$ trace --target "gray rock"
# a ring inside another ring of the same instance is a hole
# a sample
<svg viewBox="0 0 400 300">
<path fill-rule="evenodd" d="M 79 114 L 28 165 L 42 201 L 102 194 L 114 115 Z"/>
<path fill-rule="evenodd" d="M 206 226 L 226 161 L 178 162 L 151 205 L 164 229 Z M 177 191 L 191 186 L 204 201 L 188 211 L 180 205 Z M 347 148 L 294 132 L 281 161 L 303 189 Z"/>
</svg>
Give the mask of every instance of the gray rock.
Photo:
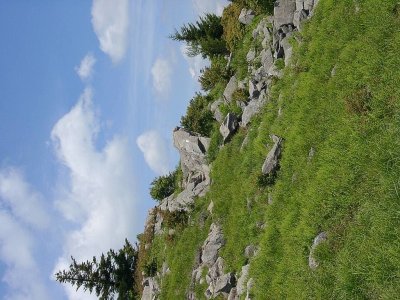
<svg viewBox="0 0 400 300">
<path fill-rule="evenodd" d="M 278 166 L 281 152 L 282 144 L 283 139 L 275 135 L 271 135 L 272 141 L 273 139 L 274 144 L 272 148 L 269 152 L 266 158 L 262 167 L 262 173 L 266 175 L 271 173 L 275 171 Z"/>
<path fill-rule="evenodd" d="M 240 296 L 246 293 L 247 288 L 246 284 L 248 279 L 249 274 L 249 270 L 250 266 L 248 263 L 247 265 L 243 266 L 241 272 L 241 274 L 237 282 L 237 288 L 236 286 L 238 296 Z"/>
<path fill-rule="evenodd" d="M 209 205 L 208 204 L 207 211 L 211 214 L 212 214 L 214 206 L 214 204 L 212 200 L 211 201 Z"/>
<path fill-rule="evenodd" d="M 310 269 L 315 270 L 319 265 L 319 264 L 314 256 L 315 249 L 322 243 L 326 241 L 328 236 L 327 236 L 326 232 L 322 232 L 316 236 L 314 240 L 310 251 L 309 258 L 309 265 Z"/>
<path fill-rule="evenodd" d="M 293 17 L 296 10 L 296 2 L 293 0 L 279 0 L 275 2 L 274 11 L 274 22 L 273 24 L 275 29 L 277 29 L 281 26 L 285 24 L 289 24 L 293 22 Z"/>
<path fill-rule="evenodd" d="M 224 240 L 222 232 L 222 230 L 219 225 L 212 223 L 210 227 L 210 231 L 207 238 L 202 246 L 201 263 L 211 268 L 216 261 L 218 257 L 218 252 L 220 248 L 224 245 Z"/>
<path fill-rule="evenodd" d="M 213 114 L 215 120 L 220 123 L 223 121 L 223 115 L 219 108 L 223 103 L 223 100 L 221 99 L 219 99 L 217 100 L 211 104 L 210 109 Z"/>
<path fill-rule="evenodd" d="M 243 111 L 242 116 L 241 127 L 245 127 L 250 123 L 251 119 L 255 114 L 259 113 L 262 108 L 266 102 L 266 99 L 263 97 L 259 97 L 259 99 L 254 99 L 250 101 Z"/>
<path fill-rule="evenodd" d="M 255 59 L 256 55 L 255 49 L 250 49 L 247 54 L 246 57 L 247 62 L 251 62 Z"/>
<path fill-rule="evenodd" d="M 254 245 L 248 245 L 245 249 L 245 256 L 246 258 L 250 258 L 254 257 L 257 253 L 259 248 Z"/>
<path fill-rule="evenodd" d="M 272 65 L 270 69 L 268 71 L 268 75 L 271 76 L 275 77 L 280 78 L 283 76 L 283 72 L 277 68 L 275 64 L 273 65 Z"/>
<path fill-rule="evenodd" d="M 285 61 L 285 65 L 288 65 L 291 57 L 292 55 L 293 49 L 292 51 L 292 46 L 289 41 L 289 39 L 290 38 L 286 37 L 280 42 L 280 44 L 283 50 Z"/>
<path fill-rule="evenodd" d="M 235 133 L 238 126 L 238 124 L 237 117 L 232 113 L 228 113 L 224 121 L 221 125 L 219 129 L 220 132 L 223 138 L 223 142 L 225 143 L 229 141 L 229 140 L 233 135 Z"/>
<path fill-rule="evenodd" d="M 251 299 L 249 295 L 250 295 L 250 292 L 251 290 L 254 286 L 254 279 L 252 278 L 250 278 L 247 283 L 247 294 L 245 300 L 249 300 Z"/>
<path fill-rule="evenodd" d="M 162 226 L 163 219 L 162 215 L 158 212 L 157 212 L 155 217 L 154 230 L 154 234 L 157 235 L 161 234 L 163 233 Z"/>
<path fill-rule="evenodd" d="M 269 72 L 268 71 L 274 63 L 274 59 L 270 48 L 266 48 L 268 49 L 263 49 L 260 54 L 261 58 L 261 62 L 263 67 L 265 71 L 265 72 Z"/>
<path fill-rule="evenodd" d="M 304 9 L 299 9 L 301 10 L 296 10 L 294 14 L 293 21 L 294 26 L 300 30 L 302 29 L 302 22 L 308 18 L 308 12 Z"/>
<path fill-rule="evenodd" d="M 224 274 L 224 265 L 225 263 L 223 258 L 219 257 L 218 257 L 217 261 L 214 264 L 209 270 L 207 274 L 206 280 L 208 284 L 215 281 Z"/>
<path fill-rule="evenodd" d="M 315 154 L 315 150 L 312 146 L 309 151 L 308 158 L 308 162 L 310 162 L 314 156 Z"/>
<path fill-rule="evenodd" d="M 168 266 L 167 262 L 163 262 L 161 275 L 163 276 L 167 275 L 171 272 L 169 267 Z"/>
<path fill-rule="evenodd" d="M 238 82 L 236 77 L 235 75 L 231 77 L 224 91 L 223 95 L 226 102 L 230 103 L 232 100 L 232 96 L 234 92 L 238 89 Z"/>
<path fill-rule="evenodd" d="M 230 300 L 239 300 L 239 297 L 237 293 L 237 289 L 236 288 L 232 288 L 229 294 L 227 299 Z"/>
<path fill-rule="evenodd" d="M 203 137 L 198 134 L 189 131 L 183 128 L 176 127 L 173 133 L 173 137 L 174 145 L 177 149 L 179 151 L 181 163 L 181 167 L 183 174 L 184 187 L 187 185 L 191 177 L 195 176 L 199 176 L 205 178 L 205 179 L 209 178 L 209 168 L 208 163 L 206 158 L 206 154 L 209 147 L 210 138 Z"/>
<path fill-rule="evenodd" d="M 142 300 L 155 300 L 160 292 L 160 288 L 156 278 L 152 277 L 148 277 L 143 280 L 142 284 L 144 288 L 143 289 Z"/>
<path fill-rule="evenodd" d="M 249 91 L 250 99 L 258 98 L 259 94 L 260 94 L 259 90 L 257 88 L 257 84 L 258 82 L 253 79 L 251 80 L 249 80 Z"/>
<path fill-rule="evenodd" d="M 234 273 L 229 273 L 221 276 L 216 280 L 214 290 L 214 295 L 217 295 L 221 293 L 225 295 L 226 297 L 228 296 L 230 291 L 233 287 L 235 284 L 235 278 Z"/>
<path fill-rule="evenodd" d="M 240 23 L 247 25 L 247 24 L 251 23 L 251 22 L 255 15 L 253 11 L 250 9 L 243 8 L 240 14 L 238 19 Z"/>
</svg>

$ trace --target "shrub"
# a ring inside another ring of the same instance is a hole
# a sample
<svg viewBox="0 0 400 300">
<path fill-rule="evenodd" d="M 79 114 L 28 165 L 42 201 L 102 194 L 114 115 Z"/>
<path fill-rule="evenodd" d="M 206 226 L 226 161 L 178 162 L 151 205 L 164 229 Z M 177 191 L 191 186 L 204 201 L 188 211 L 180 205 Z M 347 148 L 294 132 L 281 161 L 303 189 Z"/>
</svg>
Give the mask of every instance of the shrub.
<svg viewBox="0 0 400 300">
<path fill-rule="evenodd" d="M 173 194 L 176 188 L 176 181 L 177 171 L 173 172 L 172 172 L 167 175 L 160 176 L 156 178 L 152 181 L 150 189 L 150 193 L 151 197 L 155 200 L 161 201 L 165 198 Z"/>
<path fill-rule="evenodd" d="M 223 12 L 221 21 L 223 28 L 223 38 L 225 39 L 228 49 L 232 52 L 236 46 L 243 38 L 244 25 L 239 22 L 238 20 L 242 7 L 236 3 L 232 3 L 226 7 Z"/>
<path fill-rule="evenodd" d="M 212 114 L 208 107 L 209 103 L 213 100 L 211 97 L 200 95 L 202 94 L 197 93 L 195 97 L 191 100 L 189 105 L 187 109 L 186 115 L 181 118 L 181 125 L 185 128 L 189 130 L 200 134 L 204 136 L 210 136 L 213 125 L 214 119 Z"/>
<path fill-rule="evenodd" d="M 232 74 L 230 70 L 226 68 L 227 61 L 223 57 L 219 57 L 212 60 L 211 66 L 203 69 L 199 78 L 199 82 L 201 86 L 204 91 L 210 91 L 220 82 L 226 83 Z"/>
<path fill-rule="evenodd" d="M 242 89 L 238 89 L 233 93 L 232 98 L 232 99 L 234 102 L 239 101 L 237 102 L 242 102 L 246 103 L 249 97 L 249 93 L 248 90 Z"/>
</svg>

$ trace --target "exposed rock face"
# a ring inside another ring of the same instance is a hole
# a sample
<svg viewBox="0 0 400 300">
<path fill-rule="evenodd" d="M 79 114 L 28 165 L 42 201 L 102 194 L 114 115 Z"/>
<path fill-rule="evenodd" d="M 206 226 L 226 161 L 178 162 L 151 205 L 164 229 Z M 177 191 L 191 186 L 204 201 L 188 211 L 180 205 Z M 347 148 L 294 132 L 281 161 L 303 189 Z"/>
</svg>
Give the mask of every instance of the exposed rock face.
<svg viewBox="0 0 400 300">
<path fill-rule="evenodd" d="M 235 75 L 231 77 L 224 91 L 223 96 L 226 102 L 228 102 L 228 103 L 232 101 L 232 96 L 234 92 L 238 89 L 238 81 Z"/>
<path fill-rule="evenodd" d="M 280 0 L 275 2 L 274 11 L 274 28 L 278 28 L 283 25 L 286 24 L 292 23 L 293 21 L 294 14 L 296 10 L 296 1 L 294 0 Z"/>
<path fill-rule="evenodd" d="M 204 243 L 202 247 L 201 262 L 211 268 L 216 261 L 218 257 L 218 252 L 220 248 L 224 245 L 224 240 L 222 232 L 222 230 L 219 225 L 217 225 L 213 223 L 210 227 L 210 231 L 207 238 Z"/>
<path fill-rule="evenodd" d="M 223 142 L 226 143 L 233 135 L 235 133 L 238 126 L 238 124 L 237 117 L 232 113 L 228 113 L 224 121 L 221 125 L 219 130 L 223 138 Z"/>
<path fill-rule="evenodd" d="M 143 288 L 142 300 L 155 300 L 160 292 L 160 288 L 158 283 L 155 277 L 149 277 L 144 279 L 142 285 L 143 283 L 144 290 Z"/>
<path fill-rule="evenodd" d="M 244 109 L 242 115 L 241 127 L 246 127 L 250 122 L 252 117 L 256 114 L 259 113 L 262 108 L 266 102 L 266 98 L 261 96 L 257 99 L 252 99 Z"/>
<path fill-rule="evenodd" d="M 181 160 L 181 168 L 183 173 L 184 181 L 184 185 L 186 185 L 193 180 L 197 180 L 202 177 L 204 179 L 209 178 L 209 167 L 206 158 L 206 154 L 209 147 L 210 139 L 191 132 L 183 128 L 177 127 L 173 133 L 173 137 L 174 145 L 179 152 Z"/>
<path fill-rule="evenodd" d="M 223 104 L 223 100 L 219 99 L 217 100 L 211 104 L 210 109 L 213 114 L 215 120 L 220 123 L 223 121 L 223 115 L 220 110 L 219 107 Z"/>
<path fill-rule="evenodd" d="M 315 270 L 319 265 L 319 264 L 315 258 L 314 255 L 315 249 L 322 243 L 326 241 L 328 236 L 327 236 L 326 232 L 322 232 L 316 236 L 313 242 L 313 244 L 310 251 L 309 258 L 309 265 L 310 269 Z"/>
<path fill-rule="evenodd" d="M 276 170 L 278 166 L 281 152 L 282 145 L 283 139 L 275 135 L 272 135 L 271 137 L 274 143 L 274 144 L 267 156 L 262 167 L 262 173 L 266 175 L 270 174 Z"/>
<path fill-rule="evenodd" d="M 251 23 L 251 22 L 255 15 L 253 11 L 250 9 L 243 8 L 240 14 L 238 19 L 240 23 L 247 25 L 247 24 Z"/>
</svg>

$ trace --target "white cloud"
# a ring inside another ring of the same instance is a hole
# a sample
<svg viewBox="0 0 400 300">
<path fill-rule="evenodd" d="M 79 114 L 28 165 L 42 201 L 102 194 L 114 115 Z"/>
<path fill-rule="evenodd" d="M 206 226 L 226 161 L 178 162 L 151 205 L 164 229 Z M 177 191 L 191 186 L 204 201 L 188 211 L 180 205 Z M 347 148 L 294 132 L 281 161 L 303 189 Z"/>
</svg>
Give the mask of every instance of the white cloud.
<svg viewBox="0 0 400 300">
<path fill-rule="evenodd" d="M 171 84 L 172 68 L 171 64 L 168 60 L 160 58 L 158 58 L 153 65 L 151 71 L 153 82 L 153 87 L 157 94 L 161 96 L 167 96 L 171 88 Z"/>
<path fill-rule="evenodd" d="M 168 152 L 167 142 L 158 132 L 154 130 L 149 131 L 145 132 L 138 137 L 136 141 L 138 146 L 143 153 L 146 162 L 149 166 L 156 174 L 163 175 L 168 173 L 169 169 L 170 162 Z"/>
<path fill-rule="evenodd" d="M 227 1 L 221 0 L 192 0 L 193 5 L 196 11 L 199 15 L 201 15 L 205 13 L 213 13 L 217 15 L 222 15 L 223 10 L 224 8 L 228 3 Z"/>
<path fill-rule="evenodd" d="M 66 233 L 64 244 L 64 253 L 59 259 L 55 267 L 55 271 L 66 268 L 69 264 L 71 254 L 79 261 L 90 259 L 95 255 L 105 252 L 111 248 L 118 249 L 123 245 L 125 237 L 132 240 L 137 227 L 135 214 L 136 210 L 136 191 L 134 187 L 135 179 L 133 173 L 132 159 L 127 140 L 121 137 L 115 137 L 107 142 L 103 149 L 98 150 L 95 145 L 96 139 L 100 131 L 98 116 L 94 112 L 91 89 L 87 88 L 75 106 L 57 122 L 52 131 L 51 135 L 58 158 L 68 171 L 69 183 L 64 189 L 63 196 L 57 202 L 57 206 L 65 218 L 75 222 L 78 229 Z M 81 299 L 82 295 L 70 287 L 65 287 L 70 299 Z"/>
<path fill-rule="evenodd" d="M 210 63 L 208 59 L 203 59 L 201 55 L 198 55 L 194 57 L 191 57 L 186 54 L 187 52 L 187 46 L 185 45 L 181 45 L 180 49 L 183 56 L 187 62 L 189 66 L 189 73 L 191 74 L 192 78 L 197 80 L 201 73 L 201 70 L 210 65 Z"/>
<path fill-rule="evenodd" d="M 50 219 L 45 209 L 42 196 L 33 189 L 25 180 L 21 171 L 15 168 L 10 167 L 5 169 L 0 170 L 0 198 L 3 204 L 11 210 L 12 214 L 21 221 L 35 228 L 43 229 L 50 224 Z"/>
<path fill-rule="evenodd" d="M 32 254 L 34 246 L 34 242 L 30 232 L 24 228 L 6 211 L 0 209 L 0 218 L 1 222 L 0 231 L 0 260 L 5 264 L 6 269 L 1 280 L 6 283 L 8 287 L 3 299 L 17 300 L 22 299 L 44 300 L 49 298 L 47 294 L 46 289 L 41 279 L 38 270 L 38 266 Z"/>
<path fill-rule="evenodd" d="M 76 71 L 81 80 L 85 80 L 91 77 L 91 76 L 93 72 L 93 68 L 96 61 L 95 57 L 90 53 L 88 53 L 82 60 L 79 66 L 75 68 Z"/>
<path fill-rule="evenodd" d="M 99 40 L 101 50 L 110 56 L 114 63 L 118 62 L 124 57 L 128 43 L 127 44 L 129 23 L 129 0 L 93 0 L 92 11 L 92 22 L 94 30 Z"/>
</svg>

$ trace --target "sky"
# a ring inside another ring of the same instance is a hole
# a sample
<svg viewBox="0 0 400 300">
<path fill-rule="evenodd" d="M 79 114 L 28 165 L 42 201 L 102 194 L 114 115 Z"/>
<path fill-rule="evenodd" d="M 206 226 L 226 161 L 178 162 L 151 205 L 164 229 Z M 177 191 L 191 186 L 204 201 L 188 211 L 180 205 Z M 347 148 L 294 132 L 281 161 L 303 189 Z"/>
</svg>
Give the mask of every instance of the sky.
<svg viewBox="0 0 400 300">
<path fill-rule="evenodd" d="M 185 46 L 167 38 L 175 29 L 207 12 L 221 14 L 226 0 L 68 0 L 14 1 L 0 0 L 0 35 L 2 39 L 0 50 L 0 299 L 94 299 L 93 295 L 77 291 L 69 285 L 63 286 L 54 281 L 54 273 L 69 266 L 71 254 L 79 261 L 89 259 L 110 249 L 119 249 L 127 237 L 132 243 L 143 229 L 148 209 L 155 205 L 148 192 L 151 181 L 156 177 L 172 171 L 179 162 L 179 156 L 172 144 L 172 131 L 184 114 L 189 101 L 200 88 L 197 80 L 200 70 L 208 63 L 199 57 L 190 58 L 185 55 Z"/>
</svg>

